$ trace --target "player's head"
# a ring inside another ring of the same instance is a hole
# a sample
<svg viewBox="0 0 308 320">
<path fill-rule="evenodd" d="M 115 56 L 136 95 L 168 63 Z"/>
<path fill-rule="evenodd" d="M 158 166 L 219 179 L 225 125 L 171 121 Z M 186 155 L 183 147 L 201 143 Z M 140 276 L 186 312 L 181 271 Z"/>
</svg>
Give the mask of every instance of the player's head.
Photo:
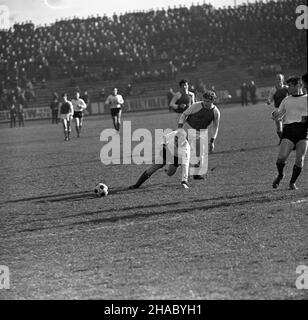
<svg viewBox="0 0 308 320">
<path fill-rule="evenodd" d="M 184 79 L 181 79 L 179 82 L 179 87 L 182 89 L 187 89 L 187 91 L 189 87 L 189 83 L 188 80 Z"/>
<path fill-rule="evenodd" d="M 282 86 L 284 83 L 284 75 L 280 73 L 278 73 L 275 78 L 276 84 L 278 86 Z"/>
<path fill-rule="evenodd" d="M 302 80 L 302 78 L 298 76 L 290 76 L 286 81 L 287 86 L 288 84 L 288 91 L 290 95 L 298 94 L 299 92 L 299 90 L 301 90 L 303 85 Z"/>
<path fill-rule="evenodd" d="M 113 95 L 117 95 L 118 91 L 118 90 L 115 86 L 113 89 Z"/>
<path fill-rule="evenodd" d="M 64 92 L 64 94 L 63 92 L 61 96 L 64 101 L 67 101 L 68 96 L 66 92 Z"/>
<path fill-rule="evenodd" d="M 80 98 L 80 93 L 77 89 L 74 93 L 75 98 L 78 99 Z"/>
<path fill-rule="evenodd" d="M 204 93 L 202 97 L 203 97 L 203 102 L 204 102 L 206 106 L 211 106 L 215 101 L 217 97 L 215 92 L 211 90 L 208 90 L 208 91 Z"/>
<path fill-rule="evenodd" d="M 305 87 L 307 91 L 308 87 L 307 89 L 308 77 L 308 73 L 307 73 L 303 75 L 302 78 L 304 89 Z"/>
</svg>

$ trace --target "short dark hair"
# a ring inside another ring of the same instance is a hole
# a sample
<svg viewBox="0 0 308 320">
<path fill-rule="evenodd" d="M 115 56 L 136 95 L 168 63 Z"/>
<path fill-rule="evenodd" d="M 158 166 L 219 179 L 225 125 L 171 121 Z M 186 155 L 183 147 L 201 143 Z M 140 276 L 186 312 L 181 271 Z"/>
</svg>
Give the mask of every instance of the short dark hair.
<svg viewBox="0 0 308 320">
<path fill-rule="evenodd" d="M 183 84 L 188 83 L 189 85 L 189 81 L 185 79 L 181 79 L 179 82 L 179 84 L 180 88 Z"/>
<path fill-rule="evenodd" d="M 217 97 L 215 92 L 211 90 L 209 90 L 203 94 L 203 98 L 206 99 L 208 99 L 212 101 L 215 101 Z"/>
<path fill-rule="evenodd" d="M 61 97 L 62 95 L 62 97 L 67 96 L 67 93 L 65 92 L 63 93 L 62 93 Z"/>
<path fill-rule="evenodd" d="M 304 74 L 302 77 L 302 81 L 306 83 L 307 85 L 308 81 L 308 73 Z"/>
<path fill-rule="evenodd" d="M 290 84 L 295 85 L 302 84 L 302 80 L 301 77 L 297 76 L 291 76 L 286 80 L 286 84 Z"/>
</svg>

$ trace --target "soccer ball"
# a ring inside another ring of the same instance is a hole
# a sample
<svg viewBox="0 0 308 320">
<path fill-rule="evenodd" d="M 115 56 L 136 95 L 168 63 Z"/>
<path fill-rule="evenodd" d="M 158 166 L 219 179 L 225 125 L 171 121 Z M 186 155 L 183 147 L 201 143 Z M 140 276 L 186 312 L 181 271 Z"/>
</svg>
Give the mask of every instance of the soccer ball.
<svg viewBox="0 0 308 320">
<path fill-rule="evenodd" d="M 94 191 L 97 197 L 103 197 L 108 195 L 108 186 L 102 183 L 100 183 L 95 187 Z"/>
</svg>

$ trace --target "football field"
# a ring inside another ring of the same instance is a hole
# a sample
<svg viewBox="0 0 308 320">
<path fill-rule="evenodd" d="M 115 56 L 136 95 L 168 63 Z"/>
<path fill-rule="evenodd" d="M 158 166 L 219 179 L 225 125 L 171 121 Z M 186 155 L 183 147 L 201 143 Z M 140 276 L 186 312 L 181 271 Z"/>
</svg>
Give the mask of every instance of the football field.
<svg viewBox="0 0 308 320">
<path fill-rule="evenodd" d="M 308 265 L 308 172 L 307 163 L 297 183 L 299 190 L 288 191 L 288 187 L 295 156 L 293 151 L 285 168 L 285 177 L 278 189 L 272 189 L 272 182 L 277 173 L 275 165 L 278 149 L 274 122 L 270 118 L 271 109 L 263 104 L 253 106 L 221 108 L 221 123 L 214 154 L 209 155 L 209 170 L 204 181 L 190 180 L 190 188 L 186 190 L 180 186 L 180 170 L 171 178 L 161 169 L 136 191 L 127 189 L 149 165 L 103 165 L 100 160 L 100 151 L 103 145 L 100 139 L 101 130 L 112 127 L 111 117 L 107 115 L 85 119 L 82 137 L 77 140 L 74 126 L 71 141 L 64 142 L 62 126 L 44 122 L 26 123 L 26 127 L 11 129 L 2 124 L 0 130 L 0 265 L 9 267 L 10 289 L 0 289 L 0 299 L 308 299 L 308 290 L 297 288 L 297 266 Z M 123 113 L 123 120 L 131 120 L 133 129 L 146 128 L 153 132 L 155 128 L 173 128 L 176 124 L 176 114 L 156 111 L 140 113 Z M 103 198 L 96 198 L 93 191 L 98 181 L 109 185 L 110 194 Z"/>
</svg>

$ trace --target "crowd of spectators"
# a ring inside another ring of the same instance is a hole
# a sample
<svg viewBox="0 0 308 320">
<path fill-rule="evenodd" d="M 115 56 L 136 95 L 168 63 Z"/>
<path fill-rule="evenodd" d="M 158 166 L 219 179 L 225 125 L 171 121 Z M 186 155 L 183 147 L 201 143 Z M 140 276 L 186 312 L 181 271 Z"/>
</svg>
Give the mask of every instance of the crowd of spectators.
<svg viewBox="0 0 308 320">
<path fill-rule="evenodd" d="M 235 7 L 227 7 L 216 9 L 210 4 L 192 4 L 190 8 L 182 6 L 167 9 L 144 11 L 108 16 L 92 16 L 86 19 L 72 18 L 57 21 L 50 25 L 35 27 L 33 23 L 16 24 L 9 31 L 0 31 L 0 70 L 5 90 L 13 89 L 18 86 L 24 89 L 31 80 L 45 84 L 51 78 L 52 70 L 56 70 L 56 76 L 70 78 L 83 77 L 86 81 L 112 79 L 125 74 L 133 75 L 135 81 L 170 79 L 180 70 L 189 71 L 196 70 L 199 61 L 218 61 L 218 67 L 223 68 L 228 60 L 259 60 L 266 66 L 271 66 L 281 61 L 286 64 L 299 66 L 306 57 L 306 32 L 297 30 L 295 26 L 296 15 L 295 8 L 301 4 L 301 0 L 288 1 L 280 0 L 245 4 Z M 100 65 L 102 71 L 92 74 L 89 67 Z M 263 68 L 260 73 L 268 73 L 269 68 Z M 172 62 L 173 71 L 169 70 Z M 161 67 L 155 69 L 155 64 Z"/>
</svg>

